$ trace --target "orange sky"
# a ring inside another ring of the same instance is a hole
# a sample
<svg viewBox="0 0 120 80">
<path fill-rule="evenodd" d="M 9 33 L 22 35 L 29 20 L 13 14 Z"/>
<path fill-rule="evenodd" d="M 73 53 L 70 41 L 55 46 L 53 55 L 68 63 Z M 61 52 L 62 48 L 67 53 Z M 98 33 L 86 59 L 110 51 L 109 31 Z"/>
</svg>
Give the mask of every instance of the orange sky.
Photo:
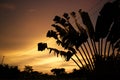
<svg viewBox="0 0 120 80">
<path fill-rule="evenodd" d="M 33 69 L 38 70 L 41 72 L 48 73 L 50 73 L 50 70 L 53 68 L 66 68 L 67 71 L 70 71 L 75 68 L 79 68 L 71 61 L 69 62 L 65 62 L 65 60 L 60 57 L 58 59 L 57 57 L 52 55 L 52 54 L 49 55 L 47 51 L 43 52 L 38 52 L 37 49 L 37 43 L 43 41 L 48 42 L 50 45 L 55 46 L 55 45 L 52 40 L 45 37 L 46 36 L 46 32 L 50 29 L 52 29 L 51 24 L 54 22 L 52 21 L 55 15 L 57 15 L 61 16 L 65 12 L 69 13 L 73 11 L 77 11 L 80 9 L 82 9 L 89 12 L 93 21 L 95 20 L 99 10 L 103 5 L 106 2 L 112 0 L 0 0 L 0 61 L 1 61 L 3 56 L 5 56 L 4 61 L 4 63 L 12 65 L 17 65 L 21 68 L 22 68 L 26 65 L 30 65 L 33 66 Z"/>
</svg>

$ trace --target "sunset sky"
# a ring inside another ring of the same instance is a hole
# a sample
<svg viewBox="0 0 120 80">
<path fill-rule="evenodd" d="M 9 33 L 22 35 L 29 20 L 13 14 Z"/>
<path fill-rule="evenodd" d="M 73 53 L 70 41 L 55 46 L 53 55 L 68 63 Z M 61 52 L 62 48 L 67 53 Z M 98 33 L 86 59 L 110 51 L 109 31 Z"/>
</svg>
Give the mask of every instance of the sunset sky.
<svg viewBox="0 0 120 80">
<path fill-rule="evenodd" d="M 41 52 L 37 51 L 37 43 L 41 42 L 48 42 L 50 46 L 55 46 L 54 41 L 51 39 L 46 38 L 46 34 L 49 29 L 52 29 L 51 24 L 53 24 L 53 17 L 57 15 L 62 16 L 64 12 L 71 13 L 69 12 L 76 11 L 76 12 L 80 9 L 89 12 L 90 16 L 94 23 L 95 21 L 99 11 L 102 7 L 104 3 L 105 3 L 112 0 L 0 0 L 0 64 L 4 55 L 4 61 L 3 63 L 12 65 L 16 65 L 19 66 L 20 69 L 23 69 L 25 65 L 28 65 L 33 66 L 33 69 L 45 73 L 50 73 L 50 70 L 53 68 L 65 68 L 67 72 L 68 71 L 72 71 L 72 69 L 77 68 L 78 68 L 73 61 L 67 62 L 62 58 L 61 57 L 57 58 L 57 57 L 51 54 L 48 54 L 48 51 Z"/>
</svg>

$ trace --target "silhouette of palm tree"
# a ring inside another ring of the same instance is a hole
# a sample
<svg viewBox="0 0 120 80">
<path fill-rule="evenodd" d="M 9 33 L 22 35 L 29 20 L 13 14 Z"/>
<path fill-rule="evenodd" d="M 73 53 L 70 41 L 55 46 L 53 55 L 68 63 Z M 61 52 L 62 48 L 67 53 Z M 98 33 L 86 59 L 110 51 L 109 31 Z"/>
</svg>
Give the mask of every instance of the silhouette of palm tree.
<svg viewBox="0 0 120 80">
<path fill-rule="evenodd" d="M 107 2 L 103 7 L 99 13 L 100 13 L 97 19 L 95 27 L 93 25 L 91 21 L 88 13 L 80 9 L 79 12 L 80 15 L 82 19 L 84 26 L 81 26 L 78 22 L 78 20 L 75 12 L 72 12 L 70 15 L 67 13 L 64 13 L 63 17 L 55 16 L 55 18 L 53 20 L 55 23 L 51 25 L 56 29 L 54 30 L 49 30 L 46 36 L 51 38 L 51 37 L 55 39 L 58 46 L 62 46 L 65 50 L 66 51 L 59 50 L 55 48 L 51 48 L 47 46 L 47 43 L 39 43 L 38 46 L 38 50 L 40 50 L 41 51 L 46 49 L 46 48 L 50 50 L 50 54 L 53 50 L 58 57 L 60 55 L 65 57 L 66 61 L 72 60 L 76 63 L 79 68 L 83 67 L 91 71 L 95 70 L 95 72 L 103 71 L 105 69 L 110 66 L 114 65 L 115 67 L 119 62 L 118 57 L 118 56 L 120 52 L 120 6 L 120 1 L 118 0 L 117 0 L 113 2 Z M 73 26 L 70 21 L 70 16 L 74 19 L 75 25 Z M 78 61 L 71 56 L 75 55 L 78 60 Z M 79 57 L 77 53 L 81 53 Z M 118 63 L 114 63 L 113 61 L 118 62 Z M 113 67 L 109 68 L 112 69 L 113 69 Z M 82 57 L 82 59 L 79 58 Z M 105 71 L 107 72 L 106 69 Z M 103 70 L 101 70 L 102 68 Z M 80 66 L 81 65 L 83 66 Z M 88 67 L 85 67 L 86 66 Z M 101 72 L 100 73 L 101 75 Z"/>
</svg>

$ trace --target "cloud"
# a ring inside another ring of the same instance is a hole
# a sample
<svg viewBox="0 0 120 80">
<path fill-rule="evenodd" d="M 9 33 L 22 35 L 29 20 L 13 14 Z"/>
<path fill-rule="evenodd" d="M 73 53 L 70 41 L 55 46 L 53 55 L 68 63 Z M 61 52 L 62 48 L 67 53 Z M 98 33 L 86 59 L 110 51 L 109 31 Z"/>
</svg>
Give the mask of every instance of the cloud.
<svg viewBox="0 0 120 80">
<path fill-rule="evenodd" d="M 0 10 L 11 10 L 12 11 L 16 9 L 16 5 L 12 3 L 0 3 Z"/>
</svg>

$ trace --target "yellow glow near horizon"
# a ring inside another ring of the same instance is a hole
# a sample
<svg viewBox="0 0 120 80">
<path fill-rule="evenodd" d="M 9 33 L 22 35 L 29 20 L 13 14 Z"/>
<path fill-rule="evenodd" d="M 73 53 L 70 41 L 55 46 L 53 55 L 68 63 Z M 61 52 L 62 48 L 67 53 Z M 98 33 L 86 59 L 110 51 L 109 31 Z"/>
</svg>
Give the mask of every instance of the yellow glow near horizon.
<svg viewBox="0 0 120 80">
<path fill-rule="evenodd" d="M 65 60 L 63 58 L 55 56 L 54 55 L 52 52 L 50 55 L 48 50 L 46 50 L 42 52 L 38 51 L 37 48 L 37 44 L 34 48 L 27 51 L 25 51 L 11 52 L 12 53 L 8 52 L 10 53 L 3 56 L 5 56 L 4 63 L 12 65 L 16 65 L 19 66 L 20 69 L 23 70 L 25 65 L 28 65 L 33 66 L 34 69 L 39 71 L 41 72 L 45 72 L 46 70 L 46 74 L 48 71 L 50 74 L 50 69 L 54 68 L 58 68 L 61 67 L 66 68 L 66 71 L 72 71 L 73 68 L 76 68 L 76 66 L 74 62 L 70 61 L 69 63 L 67 62 L 65 62 Z M 53 39 L 49 39 L 45 38 L 46 39 L 42 39 L 42 41 L 46 41 L 49 45 L 49 46 L 56 47 L 56 45 Z M 46 69 L 42 69 L 45 68 L 42 66 L 46 66 Z M 70 67 L 71 66 L 68 65 L 75 65 Z"/>
</svg>

